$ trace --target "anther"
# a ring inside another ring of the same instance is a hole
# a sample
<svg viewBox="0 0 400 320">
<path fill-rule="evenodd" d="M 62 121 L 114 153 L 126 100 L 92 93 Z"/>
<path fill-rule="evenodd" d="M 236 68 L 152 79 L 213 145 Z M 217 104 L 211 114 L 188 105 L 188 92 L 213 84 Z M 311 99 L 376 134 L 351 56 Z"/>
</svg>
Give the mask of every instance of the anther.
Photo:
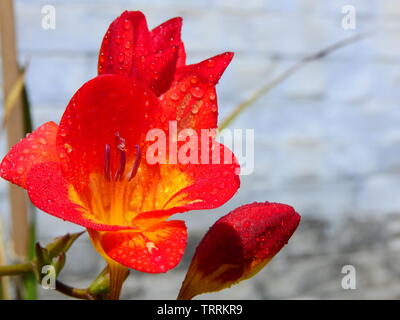
<svg viewBox="0 0 400 320">
<path fill-rule="evenodd" d="M 126 159 L 125 139 L 121 137 L 120 136 L 118 131 L 115 135 L 116 136 L 116 140 L 117 148 L 120 154 L 120 161 L 119 166 L 114 178 L 114 181 L 118 181 L 118 180 L 122 179 L 124 171 L 125 171 Z"/>
<path fill-rule="evenodd" d="M 111 171 L 110 164 L 111 160 L 110 155 L 110 145 L 108 144 L 105 145 L 104 156 L 104 172 L 105 176 L 108 181 L 111 181 Z"/>
<path fill-rule="evenodd" d="M 129 176 L 128 181 L 130 181 L 134 178 L 137 173 L 140 164 L 141 158 L 141 149 L 139 145 L 138 144 L 134 146 L 136 150 L 135 158 L 131 172 Z"/>
</svg>

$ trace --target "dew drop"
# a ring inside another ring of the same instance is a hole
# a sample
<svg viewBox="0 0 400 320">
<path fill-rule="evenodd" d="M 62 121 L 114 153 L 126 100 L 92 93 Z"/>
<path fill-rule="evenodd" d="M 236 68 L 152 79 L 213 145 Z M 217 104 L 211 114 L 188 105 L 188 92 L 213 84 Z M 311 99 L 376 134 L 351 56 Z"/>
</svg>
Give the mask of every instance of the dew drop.
<svg viewBox="0 0 400 320">
<path fill-rule="evenodd" d="M 198 78 L 195 76 L 193 77 L 192 77 L 190 81 L 192 84 L 196 84 L 198 82 Z"/>
<path fill-rule="evenodd" d="M 65 142 L 64 147 L 67 153 L 71 153 L 73 149 L 72 146 L 66 143 Z"/>
<path fill-rule="evenodd" d="M 172 99 L 170 100 L 176 101 L 180 98 L 179 97 L 177 93 L 172 93 L 170 97 Z"/>
<path fill-rule="evenodd" d="M 191 109 L 192 114 L 197 114 L 199 111 L 200 107 L 200 103 L 197 103 L 193 105 L 192 110 Z"/>
<path fill-rule="evenodd" d="M 198 87 L 192 87 L 190 90 L 190 94 L 191 92 L 192 96 L 198 99 L 202 98 L 204 94 L 204 90 L 202 88 Z"/>
<path fill-rule="evenodd" d="M 132 46 L 132 42 L 129 40 L 128 39 L 125 43 L 125 47 L 126 49 L 130 49 Z"/>
<path fill-rule="evenodd" d="M 183 83 L 180 87 L 181 92 L 183 93 L 187 92 L 187 86 L 184 84 Z"/>
<path fill-rule="evenodd" d="M 211 68 L 215 66 L 215 61 L 213 59 L 209 59 L 207 62 L 207 67 Z"/>
<path fill-rule="evenodd" d="M 101 52 L 100 55 L 100 60 L 99 58 L 100 62 L 100 63 L 104 63 L 106 59 L 105 60 L 105 56 L 104 52 Z"/>
<path fill-rule="evenodd" d="M 42 145 L 46 145 L 47 143 L 47 142 L 44 138 L 40 138 L 39 141 Z"/>
<path fill-rule="evenodd" d="M 126 18 L 123 24 L 125 30 L 129 30 L 131 27 L 131 22 L 127 19 Z"/>
</svg>

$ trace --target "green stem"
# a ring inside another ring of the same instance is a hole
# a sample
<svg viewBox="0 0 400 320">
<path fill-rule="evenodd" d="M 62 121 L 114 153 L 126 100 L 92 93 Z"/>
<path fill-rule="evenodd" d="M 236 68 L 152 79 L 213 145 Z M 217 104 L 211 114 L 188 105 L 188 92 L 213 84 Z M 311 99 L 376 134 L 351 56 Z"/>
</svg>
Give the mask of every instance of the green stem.
<svg viewBox="0 0 400 320">
<path fill-rule="evenodd" d="M 33 272 L 33 264 L 30 262 L 26 263 L 12 265 L 0 266 L 0 277 L 3 276 L 10 276 L 26 274 Z"/>
<path fill-rule="evenodd" d="M 95 300 L 95 297 L 88 293 L 87 289 L 79 289 L 71 287 L 57 280 L 56 283 L 56 290 L 68 296 L 80 299 L 89 300 Z"/>
</svg>

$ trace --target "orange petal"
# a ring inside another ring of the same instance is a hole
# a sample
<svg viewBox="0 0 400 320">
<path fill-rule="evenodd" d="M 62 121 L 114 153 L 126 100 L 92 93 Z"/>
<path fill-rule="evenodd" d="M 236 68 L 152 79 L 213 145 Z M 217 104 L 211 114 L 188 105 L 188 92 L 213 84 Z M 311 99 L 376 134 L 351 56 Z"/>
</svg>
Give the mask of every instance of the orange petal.
<svg viewBox="0 0 400 320">
<path fill-rule="evenodd" d="M 93 215 L 79 201 L 74 195 L 74 190 L 71 184 L 66 181 L 63 175 L 60 164 L 56 162 L 47 162 L 36 165 L 29 172 L 26 181 L 26 187 L 30 198 L 34 205 L 40 209 L 54 216 L 73 223 L 89 228 L 97 230 L 112 230 L 131 229 L 131 227 L 114 225 L 103 224 L 95 219 Z"/>
<path fill-rule="evenodd" d="M 173 220 L 175 221 L 168 221 L 157 224 L 142 232 L 127 231 L 113 232 L 105 232 L 100 239 L 100 243 L 104 253 L 114 260 L 123 265 L 136 270 L 149 273 L 160 273 L 165 272 L 175 267 L 181 261 L 187 241 L 187 232 L 186 227 L 183 221 Z"/>
</svg>

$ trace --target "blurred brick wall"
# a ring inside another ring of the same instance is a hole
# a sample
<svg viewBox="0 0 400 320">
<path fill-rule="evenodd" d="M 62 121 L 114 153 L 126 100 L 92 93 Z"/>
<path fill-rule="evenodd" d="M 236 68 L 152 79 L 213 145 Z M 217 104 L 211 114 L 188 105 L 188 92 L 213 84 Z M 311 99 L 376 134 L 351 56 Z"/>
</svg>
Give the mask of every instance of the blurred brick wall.
<svg viewBox="0 0 400 320">
<path fill-rule="evenodd" d="M 342 49 L 324 59 L 310 64 L 260 100 L 237 120 L 231 127 L 255 129 L 255 169 L 252 175 L 242 177 L 242 186 L 235 198 L 223 207 L 209 213 L 195 212 L 185 215 L 195 243 L 197 234 L 203 233 L 220 215 L 241 204 L 256 201 L 277 201 L 291 204 L 302 214 L 304 222 L 290 245 L 271 264 L 271 269 L 248 283 L 249 297 L 267 298 L 306 297 L 364 297 L 367 292 L 360 289 L 350 293 L 340 289 L 340 267 L 348 260 L 364 270 L 364 285 L 371 297 L 382 297 L 381 289 L 391 271 L 381 260 L 382 248 L 389 253 L 383 257 L 400 256 L 399 230 L 384 232 L 400 212 L 400 89 L 400 3 L 395 0 L 322 1 L 314 0 L 218 0 L 158 0 L 154 1 L 102 0 L 77 0 L 61 1 L 17 0 L 16 4 L 18 24 L 18 40 L 21 63 L 29 61 L 27 81 L 32 104 L 35 127 L 48 120 L 58 121 L 71 96 L 86 81 L 96 75 L 97 54 L 102 37 L 110 22 L 125 9 L 141 10 L 147 15 L 149 26 L 153 27 L 174 16 L 184 17 L 183 35 L 190 62 L 195 62 L 225 51 L 233 51 L 237 54 L 218 86 L 220 118 L 229 113 L 236 104 L 304 56 L 359 32 L 372 31 L 374 36 Z M 65 274 L 78 275 L 83 270 L 89 274 L 99 260 L 86 239 L 81 241 L 81 247 L 74 248 L 73 255 L 81 263 L 75 266 L 73 257 Z M 38 217 L 41 240 L 80 228 L 40 213 Z M 41 25 L 41 7 L 47 4 L 54 5 L 57 11 L 57 25 L 55 30 L 42 30 Z M 357 30 L 344 30 L 341 26 L 343 5 L 354 5 L 357 13 Z M 7 220 L 6 182 L 0 183 L 1 213 Z M 281 294 L 269 294 L 264 284 L 268 287 L 268 278 L 274 278 L 276 287 L 283 290 Z M 171 286 L 173 274 L 182 281 L 182 268 L 171 274 L 157 276 Z M 237 288 L 228 297 L 245 298 L 248 291 Z M 309 249 L 304 255 L 296 255 L 293 250 L 304 245 Z M 144 276 L 142 292 L 147 292 L 152 280 Z M 325 262 L 331 269 L 314 277 L 314 270 L 323 268 Z M 173 298 L 173 293 L 166 288 L 158 298 Z M 293 266 L 289 273 L 279 273 L 280 267 L 287 271 L 286 258 Z M 364 250 L 376 250 L 378 245 L 380 254 L 363 255 Z M 366 266 L 375 264 L 367 259 L 376 259 L 374 271 Z M 365 233 L 375 240 L 365 243 Z M 380 232 L 370 234 L 375 225 Z"/>
</svg>

